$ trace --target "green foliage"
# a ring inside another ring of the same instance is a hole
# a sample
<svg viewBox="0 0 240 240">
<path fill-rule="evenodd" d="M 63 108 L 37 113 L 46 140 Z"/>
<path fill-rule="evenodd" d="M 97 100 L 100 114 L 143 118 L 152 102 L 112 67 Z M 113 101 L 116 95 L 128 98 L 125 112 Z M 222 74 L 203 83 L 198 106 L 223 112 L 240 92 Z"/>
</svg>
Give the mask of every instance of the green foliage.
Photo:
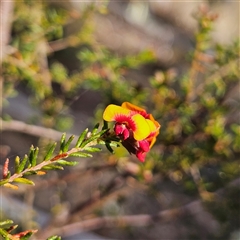
<svg viewBox="0 0 240 240">
<path fill-rule="evenodd" d="M 69 161 L 63 160 L 69 157 L 77 157 L 81 158 L 92 157 L 92 153 L 101 151 L 101 148 L 95 147 L 95 145 L 109 145 L 113 140 L 118 141 L 120 140 L 113 139 L 107 134 L 106 134 L 109 130 L 106 125 L 103 125 L 102 129 L 99 129 L 99 124 L 97 124 L 90 133 L 87 128 L 79 137 L 77 141 L 72 148 L 74 137 L 72 134 L 66 141 L 66 134 L 64 133 L 61 138 L 58 145 L 60 146 L 60 150 L 56 153 L 57 142 L 53 143 L 46 152 L 46 154 L 40 162 L 38 159 L 39 148 L 30 147 L 29 154 L 25 154 L 25 155 L 22 159 L 18 156 L 16 156 L 15 161 L 15 170 L 13 174 L 8 170 L 9 159 L 7 159 L 3 168 L 3 178 L 0 182 L 0 186 L 1 185 L 15 189 L 19 188 L 12 183 L 16 183 L 29 184 L 34 185 L 33 181 L 24 177 L 30 175 L 37 174 L 42 175 L 48 170 L 63 170 L 63 166 L 73 166 L 79 163 L 76 161 Z"/>
<path fill-rule="evenodd" d="M 96 4 L 88 4 L 82 10 L 80 16 L 74 12 L 62 8 L 53 4 L 49 4 L 40 1 L 36 4 L 31 4 L 23 1 L 15 3 L 15 16 L 12 28 L 12 40 L 11 45 L 13 53 L 8 55 L 4 60 L 3 64 L 4 90 L 4 99 L 15 96 L 14 86 L 21 82 L 28 86 L 31 92 L 31 101 L 33 105 L 43 112 L 41 122 L 44 126 L 54 128 L 63 131 L 68 129 L 72 126 L 73 122 L 70 116 L 66 116 L 60 112 L 66 112 L 69 103 L 69 99 L 74 99 L 75 95 L 80 88 L 93 89 L 104 89 L 103 97 L 107 97 L 106 101 L 118 102 L 123 94 L 127 100 L 129 98 L 136 99 L 142 99 L 146 95 L 135 90 L 136 83 L 130 84 L 125 81 L 123 74 L 128 69 L 137 67 L 144 63 L 152 61 L 154 57 L 153 53 L 149 51 L 145 51 L 135 56 L 117 57 L 109 51 L 95 42 L 92 37 L 92 14 L 103 9 L 106 3 Z M 51 62 L 51 55 L 56 51 L 63 50 L 68 47 L 75 47 L 76 52 L 81 49 L 77 56 L 80 61 L 78 69 L 70 71 L 60 62 L 55 60 Z M 75 32 L 69 35 L 65 34 L 64 30 L 67 25 L 76 23 L 79 25 L 79 29 Z M 60 89 L 60 93 L 56 95 L 53 85 Z"/>
<path fill-rule="evenodd" d="M 139 67 L 144 64 L 148 63 L 154 60 L 154 54 L 150 51 L 142 52 L 135 56 L 122 56 L 124 57 L 115 56 L 109 51 L 102 47 L 101 48 L 97 47 L 92 49 L 87 48 L 80 51 L 78 56 L 83 66 L 83 70 L 80 74 L 79 78 L 84 80 L 82 83 L 85 89 L 97 90 L 102 89 L 101 93 L 103 98 L 103 101 L 107 103 L 113 103 L 120 104 L 124 101 L 129 101 L 133 103 L 137 103 L 141 102 L 146 98 L 147 92 L 145 91 L 141 91 L 137 88 L 139 88 L 138 83 L 130 80 L 131 79 L 126 79 L 125 75 L 129 69 L 133 69 Z"/>
<path fill-rule="evenodd" d="M 160 174 L 186 186 L 186 190 L 201 189 L 199 195 L 204 196 L 201 191 L 213 191 L 224 184 L 225 180 L 229 181 L 235 178 L 240 171 L 239 167 L 237 167 L 239 150 L 239 123 L 229 124 L 229 114 L 232 108 L 224 103 L 232 87 L 236 85 L 240 75 L 238 67 L 239 63 L 239 40 L 234 41 L 231 45 L 227 46 L 212 43 L 210 36 L 217 16 L 203 8 L 195 15 L 199 28 L 195 35 L 195 48 L 191 54 L 191 63 L 188 71 L 181 75 L 177 74 L 177 69 L 168 69 L 164 71 L 157 71 L 154 77 L 150 78 L 151 88 L 139 89 L 134 84 L 124 78 L 124 71 L 125 63 L 129 61 L 111 58 L 108 52 L 99 52 L 95 49 L 87 49 L 80 52 L 78 56 L 84 64 L 83 79 L 87 80 L 84 86 L 91 89 L 101 89 L 104 94 L 106 104 L 128 101 L 140 106 L 149 105 L 154 110 L 150 111 L 161 124 L 161 132 L 158 138 L 158 146 L 154 147 L 140 174 L 144 174 L 144 170 L 150 170 L 156 174 Z M 204 177 L 204 169 L 209 166 L 220 166 L 220 171 L 228 177 L 224 179 L 219 178 L 214 182 L 209 182 L 207 177 Z M 203 177 L 201 183 L 195 182 L 191 172 L 192 164 L 196 165 Z M 231 176 L 226 172 L 227 166 L 235 166 L 230 172 L 235 172 Z M 138 65 L 126 65 L 130 67 L 137 67 Z M 98 117 L 103 109 L 97 111 Z M 118 75 L 114 73 L 121 69 Z M 144 179 L 143 175 L 138 177 Z"/>
<path fill-rule="evenodd" d="M 228 158 L 232 165 L 239 152 L 237 145 L 239 145 L 239 139 L 237 130 L 240 126 L 236 123 L 229 126 L 228 121 L 228 113 L 230 109 L 222 103 L 229 91 L 228 87 L 235 83 L 239 76 L 238 72 L 238 76 L 232 77 L 232 68 L 226 69 L 225 76 L 220 77 L 208 82 L 208 80 L 212 80 L 214 75 L 222 70 L 217 69 L 216 72 L 211 69 L 210 74 L 207 70 L 203 78 L 205 82 L 201 83 L 201 87 L 198 86 L 190 89 L 189 81 L 194 81 L 194 79 L 188 79 L 188 74 L 183 76 L 176 82 L 169 82 L 167 77 L 168 73 L 159 73 L 150 81 L 155 90 L 151 97 L 154 104 L 155 114 L 161 123 L 161 133 L 159 137 L 159 141 L 163 147 L 164 151 L 159 156 L 159 162 L 156 162 L 155 171 L 160 171 L 167 175 L 171 172 L 181 170 L 183 176 L 190 173 L 190 168 L 193 163 L 197 163 L 200 169 L 209 164 L 216 164 L 220 162 L 224 163 Z M 194 92 L 194 100 L 188 101 L 189 92 Z M 236 59 L 232 59 L 234 68 L 238 66 Z M 180 85 L 185 81 L 189 83 L 185 84 Z M 216 189 L 219 183 L 215 182 Z M 182 177 L 183 183 L 186 178 Z M 239 168 L 236 168 L 237 172 L 239 172 Z"/>
<path fill-rule="evenodd" d="M 63 130 L 71 127 L 72 121 L 69 116 L 59 115 L 59 112 L 65 111 L 68 103 L 66 100 L 73 91 L 75 92 L 81 87 L 79 77 L 71 76 L 65 66 L 59 62 L 54 62 L 48 65 L 50 54 L 63 48 L 71 46 L 79 46 L 91 42 L 91 37 L 92 31 L 89 31 L 89 25 L 91 25 L 91 17 L 92 13 L 97 11 L 97 7 L 91 4 L 84 8 L 82 12 L 83 19 L 79 18 L 74 11 L 70 12 L 65 9 L 52 4 L 48 4 L 43 1 L 39 1 L 35 4 L 32 4 L 28 1 L 16 1 L 15 5 L 14 20 L 12 26 L 12 32 L 11 53 L 4 60 L 3 64 L 4 90 L 4 100 L 8 97 L 13 97 L 17 94 L 14 90 L 14 86 L 22 83 L 29 87 L 30 92 L 31 102 L 43 112 L 41 121 L 45 126 L 52 127 Z M 74 23 L 74 21 L 79 21 L 80 31 L 69 36 L 64 34 L 64 29 L 67 24 Z M 61 94 L 57 95 L 52 88 L 53 84 L 58 84 L 61 90 Z"/>
<path fill-rule="evenodd" d="M 47 238 L 47 240 L 61 240 L 61 237 L 57 236 L 54 236 Z"/>
<path fill-rule="evenodd" d="M 12 220 L 7 220 L 0 222 L 0 235 L 6 240 L 13 240 L 17 239 L 22 240 L 26 240 L 30 239 L 30 237 L 38 230 L 29 230 L 15 234 L 12 235 L 11 232 L 16 229 L 17 229 L 18 225 L 13 225 L 12 226 L 13 222 Z"/>
<path fill-rule="evenodd" d="M 240 124 L 231 119 L 230 113 L 237 110 L 225 103 L 231 89 L 235 87 L 240 78 L 239 65 L 240 44 L 238 39 L 229 45 L 213 44 L 210 37 L 216 16 L 202 8 L 195 16 L 199 27 L 195 35 L 195 47 L 193 52 L 189 54 L 190 65 L 187 71 L 180 76 L 177 70 L 171 68 L 164 71 L 157 71 L 149 80 L 150 87 L 145 88 L 128 78 L 129 69 L 138 69 L 143 65 L 154 60 L 154 54 L 148 50 L 133 56 L 118 56 L 94 41 L 92 29 L 92 17 L 94 13 L 103 11 L 104 3 L 98 5 L 90 4 L 79 14 L 42 1 L 15 1 L 15 13 L 12 27 L 11 50 L 4 60 L 2 67 L 2 73 L 4 80 L 3 100 L 5 105 L 8 97 L 14 97 L 17 93 L 15 86 L 21 85 L 27 86 L 30 92 L 30 102 L 42 113 L 41 123 L 45 126 L 65 131 L 72 125 L 73 120 L 64 114 L 80 89 L 88 89 L 101 92 L 103 99 L 96 112 L 96 119 L 102 118 L 102 108 L 111 103 L 120 104 L 125 101 L 138 105 L 150 106 L 148 110 L 161 124 L 161 132 L 155 145 L 148 156 L 146 161 L 134 175 L 140 180 L 147 181 L 149 175 L 162 176 L 182 185 L 189 194 L 198 194 L 206 201 L 210 200 L 208 193 L 213 192 L 239 176 Z M 29 175 L 44 174 L 49 170 L 61 170 L 66 166 L 74 166 L 79 162 L 66 159 L 72 157 L 92 157 L 94 153 L 102 150 L 96 145 L 105 145 L 109 151 L 113 153 L 112 147 L 118 147 L 120 143 L 109 133 L 106 121 L 100 130 L 97 124 L 90 133 L 86 128 L 75 141 L 74 135 L 67 138 L 65 133 L 58 142 L 53 143 L 47 150 L 44 156 L 39 155 L 39 147 L 30 146 L 29 153 L 22 158 L 16 156 L 14 170 L 9 172 L 7 160 L 4 166 L 2 179 L 0 185 L 16 189 L 18 184 L 34 184 L 33 178 L 28 179 Z M 224 223 L 223 235 L 237 227 L 233 224 L 236 219 L 236 210 L 240 206 L 234 201 L 230 201 L 236 196 L 230 191 L 228 200 L 221 202 L 211 199 L 209 209 Z M 78 67 L 69 67 L 54 58 L 54 54 L 68 48 L 75 48 Z M 10 239 L 11 231 L 16 228 L 11 220 L 0 223 L 0 234 L 6 239 Z M 76 32 L 69 34 L 65 32 L 66 25 L 74 23 L 81 27 Z M 215 167 L 217 176 L 213 181 L 205 171 L 210 167 Z M 32 233 L 30 229 L 21 239 L 28 239 Z M 53 235 L 49 240 L 56 240 L 61 238 Z M 55 92 L 53 86 L 57 87 L 59 92 Z"/>
<path fill-rule="evenodd" d="M 11 220 L 5 220 L 0 222 L 0 235 L 6 240 L 26 240 L 30 239 L 30 238 L 33 234 L 37 232 L 37 230 L 29 230 L 15 234 L 10 233 L 17 229 L 18 225 L 13 225 L 14 222 Z M 61 240 L 61 237 L 57 236 L 52 236 L 47 239 L 48 240 Z"/>
</svg>

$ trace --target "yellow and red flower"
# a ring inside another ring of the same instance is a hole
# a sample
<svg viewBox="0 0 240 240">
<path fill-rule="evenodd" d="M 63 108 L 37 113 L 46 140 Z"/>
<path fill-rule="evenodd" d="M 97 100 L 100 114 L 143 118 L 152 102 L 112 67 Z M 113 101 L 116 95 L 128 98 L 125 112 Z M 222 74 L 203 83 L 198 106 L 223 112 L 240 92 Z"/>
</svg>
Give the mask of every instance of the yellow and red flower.
<svg viewBox="0 0 240 240">
<path fill-rule="evenodd" d="M 149 114 L 143 109 L 128 102 L 124 102 L 121 106 L 113 105 L 114 104 L 108 105 L 103 114 L 103 119 L 106 121 L 114 121 L 115 123 L 114 130 L 115 134 L 121 138 L 123 146 L 131 153 L 135 154 L 140 161 L 144 162 L 146 154 L 154 144 L 156 140 L 157 135 L 159 134 L 160 124 L 155 120 L 151 114 Z"/>
</svg>

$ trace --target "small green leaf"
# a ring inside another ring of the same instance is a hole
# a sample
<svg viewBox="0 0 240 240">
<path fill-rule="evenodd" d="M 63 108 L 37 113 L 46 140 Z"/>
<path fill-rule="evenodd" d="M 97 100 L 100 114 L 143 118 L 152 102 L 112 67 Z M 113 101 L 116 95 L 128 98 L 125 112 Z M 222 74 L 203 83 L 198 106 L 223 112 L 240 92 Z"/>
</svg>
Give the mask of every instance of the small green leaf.
<svg viewBox="0 0 240 240">
<path fill-rule="evenodd" d="M 87 139 L 84 141 L 83 142 L 81 145 L 82 148 L 84 148 L 84 146 L 85 146 L 89 143 L 94 141 L 94 136 L 92 136 L 88 139 Z"/>
<path fill-rule="evenodd" d="M 94 127 L 92 131 L 92 135 L 95 135 L 97 132 L 99 127 L 99 123 L 97 123 Z"/>
<path fill-rule="evenodd" d="M 46 239 L 48 240 L 61 240 L 61 237 L 57 236 L 52 236 L 48 238 Z"/>
<path fill-rule="evenodd" d="M 56 147 L 57 143 L 55 142 L 49 149 L 45 157 L 44 156 L 44 161 L 46 161 L 50 159 Z"/>
<path fill-rule="evenodd" d="M 37 147 L 36 147 L 34 152 L 33 159 L 32 166 L 35 166 L 37 162 L 37 157 L 39 152 L 39 148 Z"/>
<path fill-rule="evenodd" d="M 104 129 L 102 130 L 96 134 L 94 135 L 94 139 L 96 139 L 103 135 L 104 133 L 108 131 L 108 129 Z"/>
<path fill-rule="evenodd" d="M 19 178 L 14 179 L 14 182 L 22 183 L 26 184 L 35 185 L 33 181 L 29 180 L 30 179 L 22 178 L 21 177 Z"/>
<path fill-rule="evenodd" d="M 99 152 L 103 149 L 100 148 L 94 147 L 86 147 L 85 146 L 84 151 L 91 152 Z"/>
<path fill-rule="evenodd" d="M 101 131 L 94 135 L 91 135 L 91 137 L 83 142 L 81 146 L 82 147 L 86 146 L 88 143 L 92 142 L 97 139 L 101 137 L 100 136 L 104 134 L 104 133 L 108 131 L 108 129 L 105 129 Z"/>
<path fill-rule="evenodd" d="M 5 230 L 1 228 L 0 229 L 0 235 L 6 240 L 10 240 L 11 235 Z"/>
<path fill-rule="evenodd" d="M 103 145 L 105 145 L 107 143 L 103 140 L 98 140 L 98 144 Z"/>
<path fill-rule="evenodd" d="M 23 159 L 20 163 L 18 168 L 16 172 L 18 173 L 22 172 L 27 162 L 28 158 L 29 157 L 25 154 L 25 155 Z"/>
<path fill-rule="evenodd" d="M 9 180 L 7 179 L 3 179 L 5 180 L 0 180 L 0 186 L 4 185 L 4 184 L 8 183 Z"/>
<path fill-rule="evenodd" d="M 93 141 L 92 138 L 90 138 L 85 140 L 84 140 L 81 145 L 81 146 L 79 147 L 84 148 L 84 146 Z"/>
<path fill-rule="evenodd" d="M 102 130 L 108 129 L 108 122 L 104 120 L 103 122 L 103 126 Z"/>
<path fill-rule="evenodd" d="M 24 173 L 24 176 L 27 176 L 37 174 L 37 171 L 26 171 L 28 172 Z"/>
<path fill-rule="evenodd" d="M 70 154 L 70 156 L 77 157 L 84 157 L 82 158 L 88 157 L 92 157 L 92 155 L 87 153 L 81 152 L 78 152 Z"/>
<path fill-rule="evenodd" d="M 14 223 L 13 220 L 7 219 L 5 220 L 0 222 L 0 226 L 2 226 L 12 224 Z"/>
<path fill-rule="evenodd" d="M 6 179 L 7 177 L 7 179 L 11 177 L 11 172 L 9 170 L 7 173 Z"/>
<path fill-rule="evenodd" d="M 74 161 L 68 161 L 64 160 L 60 160 L 56 162 L 59 164 L 65 166 L 74 166 L 78 164 L 80 162 Z"/>
<path fill-rule="evenodd" d="M 74 137 L 74 135 L 73 135 L 71 136 L 70 136 L 68 140 L 64 145 L 62 149 L 63 152 L 67 152 L 72 141 L 73 141 Z"/>
<path fill-rule="evenodd" d="M 39 152 L 39 148 L 35 148 L 34 149 L 33 144 L 30 149 L 29 156 L 29 161 L 31 165 L 31 166 L 35 166 L 37 162 L 36 163 L 38 152 Z"/>
<path fill-rule="evenodd" d="M 63 151 L 63 148 L 65 144 L 66 134 L 67 133 L 63 133 L 60 141 L 60 153 L 64 152 Z"/>
<path fill-rule="evenodd" d="M 15 159 L 15 172 L 17 173 L 19 167 L 20 161 L 20 160 L 19 156 L 16 156 Z"/>
<path fill-rule="evenodd" d="M 110 142 L 109 144 L 108 142 L 109 146 L 114 147 L 119 147 L 120 146 L 119 143 L 115 142 Z"/>
<path fill-rule="evenodd" d="M 34 150 L 35 150 L 33 145 L 31 145 L 28 156 L 28 161 L 29 159 L 30 164 L 32 164 L 33 154 L 34 156 Z"/>
<path fill-rule="evenodd" d="M 107 144 L 112 147 L 119 147 L 120 146 L 118 142 L 113 142 L 115 141 L 110 142 L 108 141 L 100 140 L 99 139 L 98 144 L 105 145 Z"/>
<path fill-rule="evenodd" d="M 30 238 L 33 234 L 34 232 L 30 230 L 27 234 L 21 237 L 20 236 L 20 240 L 26 240 L 30 239 Z"/>
<path fill-rule="evenodd" d="M 40 170 L 53 170 L 57 169 L 62 170 L 64 169 L 62 166 L 50 164 L 50 165 L 45 166 Z"/>
<path fill-rule="evenodd" d="M 107 149 L 113 154 L 114 152 L 115 151 L 111 148 L 110 143 L 105 142 L 107 143 L 105 144 Z"/>
<path fill-rule="evenodd" d="M 88 131 L 88 128 L 86 128 L 79 137 L 75 146 L 76 148 L 80 147 L 82 143 L 85 138 L 86 135 Z"/>
</svg>

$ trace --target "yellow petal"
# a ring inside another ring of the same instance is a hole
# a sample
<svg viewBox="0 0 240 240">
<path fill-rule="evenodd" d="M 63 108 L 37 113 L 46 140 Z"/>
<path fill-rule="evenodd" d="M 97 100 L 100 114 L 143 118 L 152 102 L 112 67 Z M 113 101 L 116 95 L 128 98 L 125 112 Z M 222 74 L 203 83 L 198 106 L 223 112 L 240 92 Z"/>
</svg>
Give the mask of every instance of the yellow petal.
<svg viewBox="0 0 240 240">
<path fill-rule="evenodd" d="M 148 141 L 150 145 L 149 147 L 151 148 L 154 144 L 156 142 L 156 138 L 159 133 L 160 125 L 157 121 L 153 120 L 155 121 L 149 120 L 147 118 L 147 121 L 149 125 L 151 133 L 150 134 L 147 138 L 147 142 Z"/>
<path fill-rule="evenodd" d="M 149 114 L 149 118 L 155 125 L 157 129 L 160 129 L 161 125 L 156 121 L 152 115 L 153 114 Z"/>
<path fill-rule="evenodd" d="M 149 126 L 151 132 L 156 130 L 156 126 L 155 126 L 154 122 L 150 121 L 152 120 L 146 119 L 147 122 Z"/>
<path fill-rule="evenodd" d="M 134 139 L 138 141 L 142 140 L 149 136 L 149 135 L 151 132 L 149 124 L 145 118 L 141 115 L 140 114 L 136 114 L 131 117 L 134 122 L 136 126 L 136 128 L 133 132 Z"/>
<path fill-rule="evenodd" d="M 115 117 L 119 115 L 124 115 L 129 116 L 131 111 L 124 108 L 123 107 L 112 104 L 110 105 L 108 105 L 103 114 L 103 119 L 106 121 L 113 121 L 117 118 Z"/>
</svg>

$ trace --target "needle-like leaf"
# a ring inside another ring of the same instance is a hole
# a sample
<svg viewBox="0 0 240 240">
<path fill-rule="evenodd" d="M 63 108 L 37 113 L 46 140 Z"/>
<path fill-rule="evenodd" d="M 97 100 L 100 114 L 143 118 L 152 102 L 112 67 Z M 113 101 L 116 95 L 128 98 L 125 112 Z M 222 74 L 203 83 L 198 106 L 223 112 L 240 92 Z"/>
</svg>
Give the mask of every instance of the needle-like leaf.
<svg viewBox="0 0 240 240">
<path fill-rule="evenodd" d="M 61 137 L 60 144 L 60 153 L 64 152 L 63 151 L 64 145 L 65 145 L 66 133 L 63 133 Z"/>
<path fill-rule="evenodd" d="M 13 180 L 15 181 L 14 182 L 22 183 L 26 184 L 35 185 L 34 182 L 28 179 L 24 178 L 17 178 Z"/>
<path fill-rule="evenodd" d="M 28 157 L 25 153 L 25 155 L 21 162 L 20 163 L 18 168 L 16 172 L 18 173 L 22 172 L 27 162 L 28 158 Z"/>
<path fill-rule="evenodd" d="M 74 137 L 74 135 L 73 135 L 71 136 L 70 136 L 68 140 L 64 145 L 62 149 L 63 152 L 67 152 L 72 141 L 73 141 Z"/>
<path fill-rule="evenodd" d="M 54 151 L 56 147 L 57 143 L 55 142 L 49 149 L 45 157 L 44 156 L 44 161 L 46 161 L 50 159 L 51 158 Z"/>
<path fill-rule="evenodd" d="M 88 131 L 88 128 L 86 128 L 79 137 L 75 146 L 76 148 L 80 147 L 82 143 L 85 138 L 86 135 Z"/>
<path fill-rule="evenodd" d="M 57 163 L 64 166 L 74 166 L 78 164 L 80 162 L 76 161 L 73 161 L 59 160 Z"/>
<path fill-rule="evenodd" d="M 88 157 L 92 157 L 92 155 L 87 153 L 81 152 L 78 152 L 70 154 L 70 156 L 77 157 L 84 157 L 82 158 Z"/>
</svg>

